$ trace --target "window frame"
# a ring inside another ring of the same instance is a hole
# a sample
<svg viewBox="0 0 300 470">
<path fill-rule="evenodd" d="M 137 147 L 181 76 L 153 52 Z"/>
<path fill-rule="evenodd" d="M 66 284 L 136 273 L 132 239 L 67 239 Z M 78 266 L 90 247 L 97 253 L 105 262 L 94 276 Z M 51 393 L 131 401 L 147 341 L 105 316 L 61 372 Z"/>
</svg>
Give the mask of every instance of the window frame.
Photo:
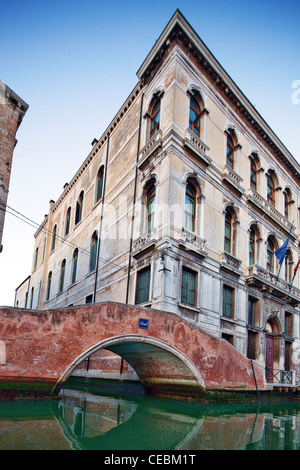
<svg viewBox="0 0 300 470">
<path fill-rule="evenodd" d="M 137 305 L 145 303 L 150 301 L 150 294 L 151 272 L 151 266 L 149 265 L 137 271 L 136 283 L 136 287 L 135 304 Z M 141 280 L 146 280 L 146 282 L 144 286 L 141 285 Z M 142 292 L 145 291 L 146 295 Z"/>
<path fill-rule="evenodd" d="M 234 319 L 235 310 L 234 306 L 235 298 L 235 289 L 232 287 L 228 285 L 223 285 L 223 289 L 222 308 L 222 315 L 225 319 L 226 318 Z M 227 314 L 229 309 L 230 315 Z M 230 298 L 230 302 L 228 302 L 229 297 Z"/>
<path fill-rule="evenodd" d="M 197 307 L 197 293 L 198 273 L 195 271 L 183 265 L 181 275 L 181 303 L 193 307 Z M 191 283 L 193 288 L 191 290 Z M 193 283 L 189 282 L 192 280 Z"/>
</svg>

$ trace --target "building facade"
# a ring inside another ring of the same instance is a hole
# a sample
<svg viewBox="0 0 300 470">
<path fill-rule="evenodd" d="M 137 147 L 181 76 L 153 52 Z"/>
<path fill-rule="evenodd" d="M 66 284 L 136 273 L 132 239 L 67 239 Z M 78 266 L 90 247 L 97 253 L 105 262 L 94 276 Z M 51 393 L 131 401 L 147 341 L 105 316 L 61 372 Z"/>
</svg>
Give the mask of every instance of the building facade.
<svg viewBox="0 0 300 470">
<path fill-rule="evenodd" d="M 19 96 L 0 80 L 0 253 L 2 250 L 2 241 L 4 222 L 9 188 L 9 184 L 12 164 L 13 154 L 14 149 L 17 142 L 16 137 L 17 131 L 28 108 L 28 106 Z"/>
<path fill-rule="evenodd" d="M 17 290 L 15 306 L 36 309 L 53 309 L 93 302 L 111 301 L 142 306 L 175 313 L 194 323 L 209 334 L 226 339 L 241 353 L 266 367 L 266 379 L 271 381 L 277 372 L 290 371 L 295 377 L 299 367 L 300 349 L 299 332 L 300 275 L 296 268 L 300 253 L 299 246 L 300 166 L 217 61 L 179 11 L 177 10 L 137 72 L 138 83 L 101 137 L 93 141 L 91 151 L 73 178 L 56 201 L 50 201 L 49 211 L 36 233 L 31 274 Z M 288 240 L 288 247 L 282 265 L 274 252 Z"/>
</svg>

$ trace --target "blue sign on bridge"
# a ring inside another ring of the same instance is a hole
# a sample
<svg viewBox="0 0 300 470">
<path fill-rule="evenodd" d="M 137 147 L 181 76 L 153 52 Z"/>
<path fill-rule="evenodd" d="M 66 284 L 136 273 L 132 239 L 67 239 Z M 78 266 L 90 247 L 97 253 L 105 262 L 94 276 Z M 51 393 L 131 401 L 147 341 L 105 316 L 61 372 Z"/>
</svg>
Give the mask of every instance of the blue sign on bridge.
<svg viewBox="0 0 300 470">
<path fill-rule="evenodd" d="M 148 325 L 149 321 L 148 319 L 139 318 L 139 328 L 146 329 L 148 329 Z"/>
</svg>

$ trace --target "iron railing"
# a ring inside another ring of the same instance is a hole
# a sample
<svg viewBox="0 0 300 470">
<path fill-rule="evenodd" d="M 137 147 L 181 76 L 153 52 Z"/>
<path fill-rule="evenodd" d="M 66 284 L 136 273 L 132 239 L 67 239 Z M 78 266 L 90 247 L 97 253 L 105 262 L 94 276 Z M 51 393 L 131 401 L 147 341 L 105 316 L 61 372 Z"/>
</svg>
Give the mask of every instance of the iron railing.
<svg viewBox="0 0 300 470">
<path fill-rule="evenodd" d="M 294 385 L 293 380 L 293 371 L 289 371 L 277 369 L 273 369 L 266 367 L 266 378 L 268 383 L 272 383 L 288 385 Z M 298 378 L 298 383 L 299 381 L 299 376 Z"/>
</svg>

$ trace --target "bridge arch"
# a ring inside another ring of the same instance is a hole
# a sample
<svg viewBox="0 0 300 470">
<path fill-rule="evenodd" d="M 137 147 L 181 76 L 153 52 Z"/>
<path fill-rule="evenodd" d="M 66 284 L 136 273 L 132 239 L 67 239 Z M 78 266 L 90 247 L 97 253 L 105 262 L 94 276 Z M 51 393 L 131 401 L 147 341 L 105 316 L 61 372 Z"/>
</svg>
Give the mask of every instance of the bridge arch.
<svg viewBox="0 0 300 470">
<path fill-rule="evenodd" d="M 205 389 L 205 384 L 201 374 L 189 358 L 178 349 L 163 340 L 149 336 L 136 334 L 115 336 L 102 341 L 88 349 L 74 360 L 64 372 L 53 388 L 52 395 L 56 395 L 78 365 L 92 354 L 102 349 L 106 349 L 118 355 L 123 358 L 133 367 L 145 389 L 146 393 L 152 393 L 167 386 L 168 390 L 178 387 L 186 389 L 190 388 Z"/>
</svg>

